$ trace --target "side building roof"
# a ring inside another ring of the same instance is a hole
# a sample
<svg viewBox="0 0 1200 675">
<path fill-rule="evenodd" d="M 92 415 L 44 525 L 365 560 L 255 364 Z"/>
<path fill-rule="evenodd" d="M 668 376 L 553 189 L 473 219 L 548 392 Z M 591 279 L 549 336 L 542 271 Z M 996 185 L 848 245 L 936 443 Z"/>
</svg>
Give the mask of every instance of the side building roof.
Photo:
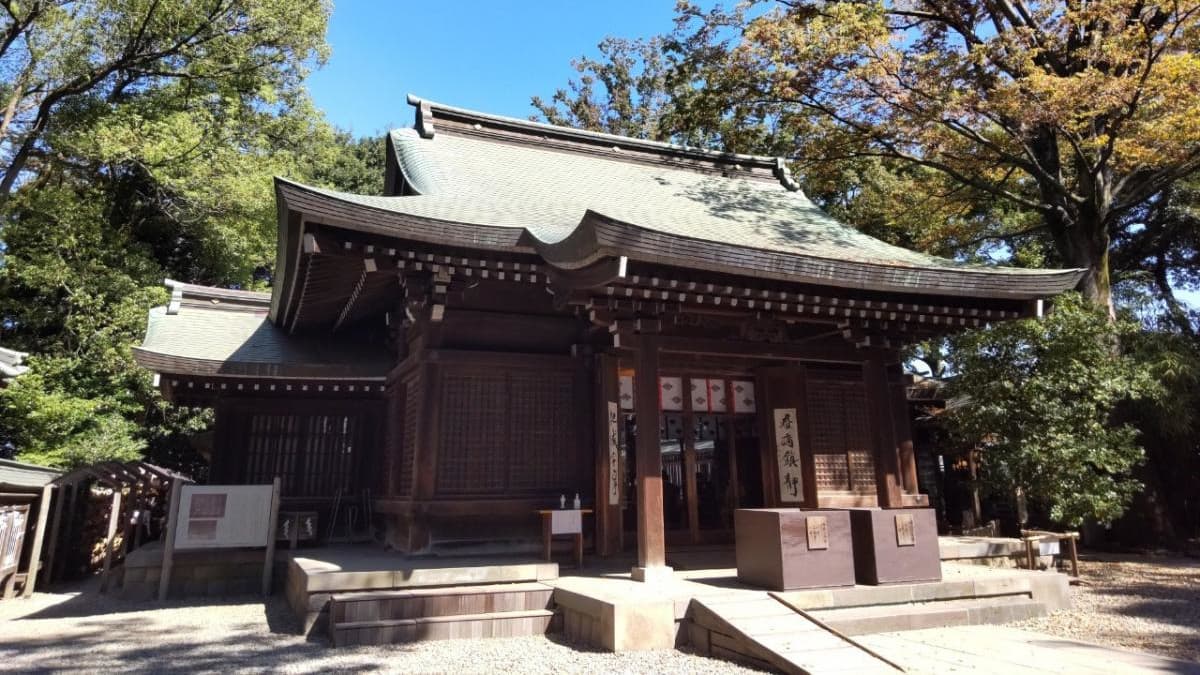
<svg viewBox="0 0 1200 675">
<path fill-rule="evenodd" d="M 206 287 L 167 281 L 173 293 L 169 306 L 151 308 L 145 337 L 141 346 L 134 349 L 135 358 L 140 365 L 156 372 L 203 377 L 234 377 L 316 380 L 322 379 L 383 381 L 393 365 L 393 360 L 383 347 L 361 344 L 353 340 L 331 340 L 314 337 L 288 335 L 268 319 L 269 294 Z"/>
<path fill-rule="evenodd" d="M 0 347 L 0 388 L 7 386 L 12 380 L 28 371 L 28 366 L 24 365 L 24 359 L 29 355 L 26 353 Z"/>
</svg>

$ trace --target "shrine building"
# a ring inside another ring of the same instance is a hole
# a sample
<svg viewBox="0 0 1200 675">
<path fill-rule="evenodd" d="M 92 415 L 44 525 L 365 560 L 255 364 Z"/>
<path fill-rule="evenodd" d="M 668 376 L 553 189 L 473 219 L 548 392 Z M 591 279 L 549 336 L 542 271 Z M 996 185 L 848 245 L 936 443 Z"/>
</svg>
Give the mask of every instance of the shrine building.
<svg viewBox="0 0 1200 675">
<path fill-rule="evenodd" d="M 173 283 L 170 304 L 152 309 L 138 363 L 155 373 L 168 401 L 216 411 L 209 480 L 215 483 L 268 483 L 281 476 L 284 504 L 330 516 L 334 501 L 365 504 L 378 537 L 395 550 L 413 554 L 512 552 L 536 547 L 541 533 L 535 511 L 575 500 L 595 512 L 584 525 L 598 555 L 637 550 L 639 575 L 664 567 L 667 547 L 732 541 L 735 509 L 762 507 L 921 507 L 901 360 L 904 345 L 959 330 L 1040 314 L 1044 301 L 1077 285 L 1081 271 L 991 267 L 935 257 L 883 243 L 829 217 L 804 195 L 781 159 L 720 153 L 488 115 L 410 97 L 416 124 L 388 134 L 384 196 L 349 194 L 276 179 L 279 248 L 270 294 Z"/>
</svg>

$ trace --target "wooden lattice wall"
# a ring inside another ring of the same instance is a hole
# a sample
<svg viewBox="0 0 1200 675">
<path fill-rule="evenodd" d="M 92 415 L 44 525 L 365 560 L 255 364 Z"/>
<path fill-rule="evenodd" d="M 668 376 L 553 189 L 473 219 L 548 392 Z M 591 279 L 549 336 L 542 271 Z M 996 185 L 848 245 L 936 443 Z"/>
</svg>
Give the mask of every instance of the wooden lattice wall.
<svg viewBox="0 0 1200 675">
<path fill-rule="evenodd" d="M 551 493 L 590 493 L 589 448 L 580 441 L 580 427 L 589 423 L 579 404 L 578 393 L 582 390 L 579 371 L 517 368 L 494 368 L 484 371 L 465 369 L 449 369 L 442 378 L 440 409 L 440 447 L 437 460 L 436 493 L 441 496 L 486 495 L 512 496 Z"/>
<path fill-rule="evenodd" d="M 820 375 L 815 372 L 809 379 L 807 389 L 807 405 L 817 489 L 822 492 L 850 492 L 873 495 L 877 490 L 876 472 L 865 386 L 862 381 L 829 374 Z"/>
</svg>

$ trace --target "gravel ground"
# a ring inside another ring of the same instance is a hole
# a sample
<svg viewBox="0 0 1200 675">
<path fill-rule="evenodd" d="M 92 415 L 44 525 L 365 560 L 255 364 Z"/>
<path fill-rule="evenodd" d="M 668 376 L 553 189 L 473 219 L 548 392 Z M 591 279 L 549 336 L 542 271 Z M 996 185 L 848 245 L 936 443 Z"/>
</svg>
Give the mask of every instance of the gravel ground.
<svg viewBox="0 0 1200 675">
<path fill-rule="evenodd" d="M 20 672 L 80 671 L 85 672 L 294 672 L 299 673 L 335 671 L 429 673 L 746 673 L 756 672 L 725 662 L 674 650 L 621 654 L 605 653 L 566 643 L 556 636 L 432 642 L 394 646 L 330 648 L 327 641 L 309 640 L 294 634 L 296 623 L 282 598 L 275 595 L 267 605 L 246 596 L 187 606 L 183 601 L 157 606 L 151 603 L 134 603 L 96 594 L 93 581 L 74 593 L 36 594 L 31 599 L 0 602 L 0 670 Z"/>
<path fill-rule="evenodd" d="M 1080 569 L 1082 584 L 1072 587 L 1073 608 L 1044 617 L 1012 624 L 1017 627 L 1112 646 L 1118 646 L 1185 660 L 1200 661 L 1200 560 L 1151 555 L 1131 556 L 1096 556 L 1081 560 Z"/>
</svg>

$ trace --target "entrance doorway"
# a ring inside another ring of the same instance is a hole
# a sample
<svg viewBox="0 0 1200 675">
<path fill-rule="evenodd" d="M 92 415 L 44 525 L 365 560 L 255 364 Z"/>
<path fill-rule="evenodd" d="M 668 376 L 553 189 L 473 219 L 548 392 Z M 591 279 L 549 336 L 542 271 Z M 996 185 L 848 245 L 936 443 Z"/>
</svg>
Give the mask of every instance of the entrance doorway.
<svg viewBox="0 0 1200 675">
<path fill-rule="evenodd" d="M 752 409 L 733 410 L 734 406 L 725 403 L 736 381 L 742 392 L 750 381 L 712 378 L 694 375 L 664 376 L 664 388 L 693 392 L 690 400 L 664 401 L 658 418 L 660 453 L 662 468 L 664 525 L 667 543 L 672 547 L 700 544 L 719 544 L 733 542 L 733 515 L 735 509 L 765 506 L 757 415 Z M 623 448 L 627 467 L 626 486 L 635 486 L 634 462 L 637 416 L 627 410 Z M 631 499 L 625 513 L 627 534 L 636 535 L 636 500 Z"/>
</svg>

